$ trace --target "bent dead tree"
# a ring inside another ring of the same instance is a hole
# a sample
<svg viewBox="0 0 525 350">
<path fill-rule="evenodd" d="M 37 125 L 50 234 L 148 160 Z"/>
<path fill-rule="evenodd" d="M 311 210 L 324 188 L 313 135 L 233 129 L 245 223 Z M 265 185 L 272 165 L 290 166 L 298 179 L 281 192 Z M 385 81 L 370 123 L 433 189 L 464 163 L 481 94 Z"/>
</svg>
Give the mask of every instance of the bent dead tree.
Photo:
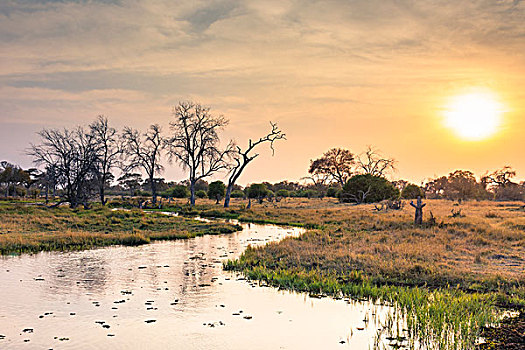
<svg viewBox="0 0 525 350">
<path fill-rule="evenodd" d="M 415 208 L 415 214 L 414 223 L 417 225 L 422 225 L 423 215 L 423 208 L 426 204 L 427 203 L 422 203 L 421 196 L 419 196 L 418 195 L 417 200 L 415 205 L 412 200 L 410 203 L 410 205 Z"/>
<path fill-rule="evenodd" d="M 272 128 L 269 133 L 253 143 L 250 138 L 247 149 L 243 151 L 238 145 L 233 153 L 233 156 L 235 163 L 231 168 L 226 191 L 224 203 L 224 207 L 229 207 L 231 197 L 231 193 L 236 182 L 248 164 L 260 155 L 258 153 L 251 155 L 250 154 L 257 146 L 265 142 L 269 142 L 273 155 L 275 151 L 273 145 L 276 140 L 282 139 L 286 140 L 286 136 L 278 127 L 276 123 L 270 122 Z"/>
</svg>

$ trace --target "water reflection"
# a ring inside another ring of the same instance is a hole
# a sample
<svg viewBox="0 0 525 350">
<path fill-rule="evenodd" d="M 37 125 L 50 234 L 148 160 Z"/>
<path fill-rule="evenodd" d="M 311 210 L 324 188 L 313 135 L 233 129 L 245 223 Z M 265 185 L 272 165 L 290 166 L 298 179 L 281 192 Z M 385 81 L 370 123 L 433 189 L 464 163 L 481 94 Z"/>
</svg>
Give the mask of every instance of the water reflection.
<svg viewBox="0 0 525 350">
<path fill-rule="evenodd" d="M 117 348 L 252 349 L 339 348 L 366 349 L 372 344 L 378 328 L 374 319 L 379 307 L 368 303 L 349 304 L 343 300 L 313 299 L 303 294 L 290 293 L 271 288 L 256 287 L 257 283 L 248 283 L 237 275 L 222 270 L 222 261 L 238 257 L 248 244 L 258 245 L 301 233 L 300 229 L 246 224 L 243 231 L 228 235 L 205 236 L 187 240 L 155 243 L 138 247 L 115 247 L 68 253 L 45 253 L 0 259 L 0 292 L 4 298 L 0 310 L 0 333 L 6 337 L 0 340 L 0 347 L 28 349 L 33 348 Z M 33 332 L 22 332 L 30 327 Z"/>
</svg>

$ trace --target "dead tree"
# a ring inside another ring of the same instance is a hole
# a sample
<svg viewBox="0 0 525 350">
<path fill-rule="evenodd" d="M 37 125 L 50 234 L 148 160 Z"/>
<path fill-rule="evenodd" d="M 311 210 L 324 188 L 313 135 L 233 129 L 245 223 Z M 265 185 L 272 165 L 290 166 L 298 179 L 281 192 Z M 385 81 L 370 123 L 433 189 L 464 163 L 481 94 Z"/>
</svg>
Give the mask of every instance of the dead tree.
<svg viewBox="0 0 525 350">
<path fill-rule="evenodd" d="M 414 204 L 412 200 L 410 203 L 410 205 L 415 208 L 415 214 L 414 223 L 417 225 L 422 225 L 423 215 L 423 208 L 426 204 L 427 203 L 422 203 L 421 196 L 419 196 L 418 195 L 416 204 Z"/>
<path fill-rule="evenodd" d="M 224 150 L 219 148 L 220 139 L 218 132 L 228 124 L 228 120 L 222 116 L 213 116 L 210 112 L 210 108 L 197 103 L 189 102 L 180 102 L 174 109 L 173 114 L 176 120 L 170 123 L 170 127 L 172 131 L 172 136 L 166 140 L 166 144 L 170 160 L 175 159 L 185 169 L 189 171 L 190 193 L 190 205 L 195 207 L 195 185 L 197 181 L 206 178 L 223 169 L 227 169 L 228 165 L 227 161 L 233 150 L 233 144 L 231 141 Z"/>
<path fill-rule="evenodd" d="M 135 169 L 140 169 L 144 170 L 148 177 L 152 193 L 152 203 L 156 204 L 157 195 L 156 188 L 156 182 L 155 175 L 164 169 L 160 163 L 161 153 L 164 147 L 164 139 L 161 135 L 161 127 L 156 124 L 150 126 L 149 130 L 142 135 L 138 131 L 128 127 L 124 128 L 123 136 L 124 142 L 124 154 L 127 158 L 127 163 L 123 168 L 124 172 L 128 172 Z"/>
<path fill-rule="evenodd" d="M 387 158 L 382 156 L 378 151 L 369 146 L 365 152 L 361 155 L 357 157 L 357 164 L 362 174 L 369 174 L 374 176 L 383 177 L 387 171 L 395 170 L 395 160 L 391 158 Z"/>
<path fill-rule="evenodd" d="M 97 149 L 98 159 L 96 163 L 96 174 L 98 182 L 98 188 L 100 200 L 103 206 L 107 201 L 105 198 L 105 190 L 112 176 L 111 170 L 117 166 L 123 150 L 122 143 L 115 128 L 109 127 L 107 117 L 100 115 L 95 122 L 94 122 L 89 126 L 94 136 Z"/>
<path fill-rule="evenodd" d="M 250 154 L 257 146 L 265 142 L 269 142 L 272 150 L 272 156 L 274 153 L 273 143 L 277 140 L 282 139 L 286 139 L 286 135 L 278 128 L 277 124 L 270 122 L 272 129 L 269 133 L 253 143 L 251 138 L 248 143 L 248 147 L 243 151 L 238 145 L 233 153 L 233 158 L 235 163 L 231 168 L 225 195 L 224 207 L 229 207 L 231 195 L 231 193 L 236 182 L 248 164 L 252 161 L 259 155 L 258 153 L 251 155 Z"/>
</svg>

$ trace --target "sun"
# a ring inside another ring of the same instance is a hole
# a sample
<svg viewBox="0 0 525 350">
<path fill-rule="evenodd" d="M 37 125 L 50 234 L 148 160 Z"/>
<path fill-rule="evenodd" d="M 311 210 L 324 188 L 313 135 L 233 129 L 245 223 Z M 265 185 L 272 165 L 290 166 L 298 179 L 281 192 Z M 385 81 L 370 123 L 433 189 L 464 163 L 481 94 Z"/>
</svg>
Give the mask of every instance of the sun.
<svg viewBox="0 0 525 350">
<path fill-rule="evenodd" d="M 467 140 L 482 140 L 488 138 L 498 131 L 501 121 L 503 111 L 503 107 L 494 94 L 487 92 L 476 92 L 453 97 L 449 103 L 445 108 L 444 114 L 445 118 L 445 125 L 453 130 L 460 137 Z"/>
</svg>

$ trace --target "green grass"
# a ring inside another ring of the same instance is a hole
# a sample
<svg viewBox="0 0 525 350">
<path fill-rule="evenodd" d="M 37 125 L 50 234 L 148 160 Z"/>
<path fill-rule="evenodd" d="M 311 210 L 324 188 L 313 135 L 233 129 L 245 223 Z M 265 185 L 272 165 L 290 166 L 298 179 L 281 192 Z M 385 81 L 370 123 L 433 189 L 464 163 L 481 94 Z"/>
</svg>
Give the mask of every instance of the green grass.
<svg viewBox="0 0 525 350">
<path fill-rule="evenodd" d="M 54 208 L 16 203 L 17 204 L 2 202 L 0 206 L 0 254 L 9 254 L 32 253 L 40 251 L 67 250 L 79 250 L 111 245 L 127 245 L 131 246 L 149 243 L 153 240 L 168 240 L 188 238 L 209 234 L 231 233 L 240 230 L 241 226 L 222 223 L 207 223 L 183 217 L 177 217 L 169 216 L 158 213 L 146 213 L 140 210 L 122 211 L 113 211 L 100 205 L 88 210 L 80 209 L 71 209 L 63 207 Z"/>
</svg>

